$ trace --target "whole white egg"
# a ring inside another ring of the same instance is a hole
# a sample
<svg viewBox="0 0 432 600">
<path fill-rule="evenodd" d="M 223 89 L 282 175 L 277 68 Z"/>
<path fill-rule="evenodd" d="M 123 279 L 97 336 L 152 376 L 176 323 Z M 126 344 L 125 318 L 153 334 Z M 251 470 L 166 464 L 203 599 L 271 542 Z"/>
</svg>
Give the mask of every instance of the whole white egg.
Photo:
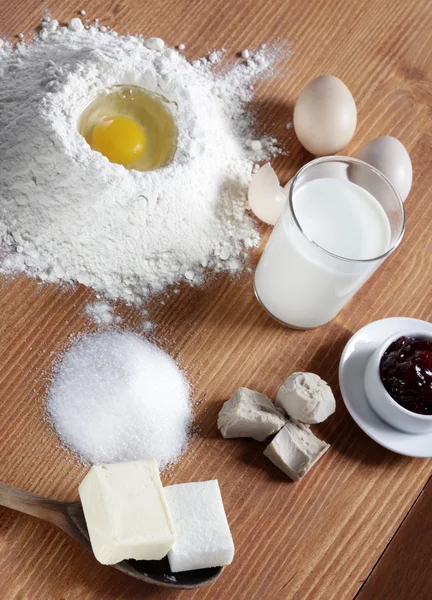
<svg viewBox="0 0 432 600">
<path fill-rule="evenodd" d="M 361 149 L 357 157 L 367 163 L 374 167 L 384 174 L 393 186 L 399 193 L 404 202 L 411 190 L 413 173 L 411 159 L 404 145 L 397 139 L 391 136 L 382 136 L 373 140 Z M 352 173 L 352 180 L 356 183 L 361 184 L 360 173 L 353 168 Z"/>
<path fill-rule="evenodd" d="M 324 75 L 312 80 L 302 91 L 295 105 L 293 119 L 294 129 L 301 144 L 311 153 L 317 156 L 331 155 L 340 151 L 346 146 L 353 136 L 356 128 L 357 120 L 357 111 L 354 99 L 348 88 L 339 78 L 329 75 Z"/>
</svg>

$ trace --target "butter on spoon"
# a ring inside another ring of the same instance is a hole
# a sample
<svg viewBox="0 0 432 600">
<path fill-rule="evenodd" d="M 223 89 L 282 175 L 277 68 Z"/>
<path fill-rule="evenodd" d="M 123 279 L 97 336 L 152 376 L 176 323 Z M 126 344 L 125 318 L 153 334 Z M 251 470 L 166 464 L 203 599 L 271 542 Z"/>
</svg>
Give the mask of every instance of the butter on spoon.
<svg viewBox="0 0 432 600">
<path fill-rule="evenodd" d="M 60 502 L 46 498 L 0 483 L 0 505 L 38 518 L 51 523 L 57 526 L 91 551 L 91 546 L 81 503 L 77 502 Z M 167 557 L 161 560 L 142 561 L 126 560 L 110 566 L 137 579 L 160 586 L 181 589 L 194 589 L 203 587 L 215 581 L 222 573 L 224 567 L 216 567 L 172 574 Z"/>
</svg>

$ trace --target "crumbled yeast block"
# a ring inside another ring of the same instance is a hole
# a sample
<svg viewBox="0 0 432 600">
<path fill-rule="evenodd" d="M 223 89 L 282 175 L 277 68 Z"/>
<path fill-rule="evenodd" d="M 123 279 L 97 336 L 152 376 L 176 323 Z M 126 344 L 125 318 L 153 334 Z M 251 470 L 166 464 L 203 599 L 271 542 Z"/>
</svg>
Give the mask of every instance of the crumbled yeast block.
<svg viewBox="0 0 432 600">
<path fill-rule="evenodd" d="M 166 555 L 173 545 L 175 538 L 174 529 L 169 513 L 160 479 L 157 463 L 154 459 L 148 460 L 93 466 L 80 485 L 79 492 L 94 554 L 98 561 L 104 564 L 114 564 L 126 559 L 147 560 L 160 559 Z"/>
<path fill-rule="evenodd" d="M 335 412 L 336 404 L 334 396 L 332 391 L 328 384 L 317 375 L 313 373 L 301 372 L 291 374 L 284 383 L 279 390 L 276 399 L 276 406 L 280 407 L 294 420 L 309 424 L 315 424 L 323 421 L 330 415 Z"/>
<path fill-rule="evenodd" d="M 241 388 L 234 392 L 230 399 L 224 403 L 218 417 L 218 426 L 224 438 L 249 437 L 262 441 L 282 428 L 287 420 L 282 410 L 276 408 L 266 395 L 257 392 L 246 388 Z"/>
<path fill-rule="evenodd" d="M 232 562 L 234 554 L 234 545 L 225 513 L 219 486 L 216 480 L 204 482 L 179 484 L 166 487 L 165 494 L 173 522 L 176 535 L 176 539 L 168 555 L 169 564 L 172 572 L 178 572 L 226 565 Z"/>
<path fill-rule="evenodd" d="M 290 421 L 289 420 L 264 451 L 264 455 L 268 458 L 280 469 L 294 481 L 300 480 L 327 450 L 331 446 L 316 437 L 308 427 L 300 423 Z"/>
</svg>

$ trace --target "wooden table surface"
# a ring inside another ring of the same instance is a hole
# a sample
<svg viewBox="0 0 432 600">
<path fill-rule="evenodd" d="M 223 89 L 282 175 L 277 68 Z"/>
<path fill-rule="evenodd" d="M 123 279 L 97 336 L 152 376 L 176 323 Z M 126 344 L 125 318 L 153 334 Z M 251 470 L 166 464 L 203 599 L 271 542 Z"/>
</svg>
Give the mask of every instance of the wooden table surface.
<svg viewBox="0 0 432 600">
<path fill-rule="evenodd" d="M 142 584 L 97 563 L 87 551 L 52 526 L 6 509 L 0 509 L 0 596 L 1 600 L 107 600 L 111 599 L 302 600 L 418 600 L 431 598 L 432 499 L 431 460 L 408 459 L 385 450 L 368 438 L 349 417 L 338 391 L 337 372 L 341 351 L 351 335 L 366 323 L 389 316 L 407 316 L 432 320 L 432 263 L 430 178 L 432 170 L 432 9 L 430 0 L 320 1 L 289 0 L 195 1 L 91 0 L 80 3 L 54 0 L 49 4 L 54 17 L 65 23 L 84 8 L 88 17 L 121 31 L 163 37 L 170 46 L 185 42 L 187 57 L 194 58 L 224 45 L 229 54 L 281 38 L 290 42 L 294 51 L 282 75 L 258 86 L 255 104 L 263 127 L 278 138 L 290 155 L 274 162 L 283 182 L 310 158 L 284 124 L 292 118 L 292 105 L 303 86 L 317 74 L 330 73 L 342 78 L 351 90 L 358 105 L 358 130 L 346 153 L 355 154 L 366 141 L 383 134 L 393 134 L 407 146 L 413 160 L 414 186 L 406 203 L 407 231 L 401 246 L 330 325 L 305 333 L 284 328 L 267 317 L 254 299 L 250 272 L 233 281 L 221 274 L 199 288 L 183 287 L 181 296 L 154 299 L 149 303 L 150 319 L 157 323 L 156 338 L 190 372 L 199 406 L 195 415 L 201 431 L 169 482 L 219 479 L 236 547 L 235 561 L 213 586 L 193 592 L 177 592 Z M 76 500 L 78 485 L 86 471 L 63 450 L 42 417 L 44 397 L 54 355 L 65 347 L 69 336 L 94 328 L 83 309 L 95 294 L 81 285 L 74 289 L 40 285 L 24 277 L 1 281 L 0 320 L 0 481 L 61 500 Z M 295 370 L 312 370 L 328 380 L 337 392 L 337 413 L 314 430 L 333 447 L 301 483 L 292 483 L 261 454 L 265 445 L 249 440 L 222 441 L 215 425 L 221 403 L 241 384 L 274 396 L 283 379 Z M 46 6 L 46 0 L 4 0 L 0 5 L 0 35 L 24 33 L 27 40 Z M 126 328 L 138 328 L 139 311 L 120 305 Z M 269 228 L 262 226 L 265 241 Z"/>
</svg>

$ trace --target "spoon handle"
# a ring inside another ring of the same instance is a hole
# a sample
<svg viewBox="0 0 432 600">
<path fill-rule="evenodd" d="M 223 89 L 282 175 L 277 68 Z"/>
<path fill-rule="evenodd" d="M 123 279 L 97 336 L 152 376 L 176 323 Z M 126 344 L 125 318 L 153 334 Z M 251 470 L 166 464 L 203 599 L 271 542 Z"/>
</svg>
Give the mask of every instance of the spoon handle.
<svg viewBox="0 0 432 600">
<path fill-rule="evenodd" d="M 40 496 L 0 483 L 0 505 L 41 519 L 52 523 L 60 527 L 63 526 L 68 503 L 59 502 Z"/>
</svg>

